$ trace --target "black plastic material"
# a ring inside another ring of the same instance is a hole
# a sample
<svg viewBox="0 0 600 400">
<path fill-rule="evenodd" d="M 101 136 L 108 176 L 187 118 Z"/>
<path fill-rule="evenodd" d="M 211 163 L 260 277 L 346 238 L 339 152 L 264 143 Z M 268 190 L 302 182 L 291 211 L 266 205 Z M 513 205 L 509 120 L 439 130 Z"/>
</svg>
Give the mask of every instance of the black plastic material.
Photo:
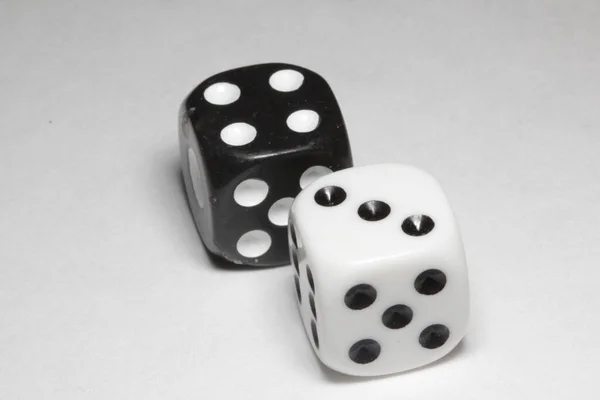
<svg viewBox="0 0 600 400">
<path fill-rule="evenodd" d="M 375 288 L 368 284 L 358 284 L 349 289 L 345 295 L 344 300 L 347 307 L 353 310 L 361 310 L 368 307 L 375 302 L 377 296 L 377 292 Z"/>
<path fill-rule="evenodd" d="M 372 339 L 365 339 L 359 341 L 352 345 L 349 351 L 349 358 L 356 363 L 361 364 L 367 364 L 372 362 L 376 360 L 379 356 L 381 351 L 381 347 L 378 342 Z"/>
<path fill-rule="evenodd" d="M 417 292 L 424 295 L 434 295 L 438 293 L 443 290 L 447 282 L 447 278 L 445 274 L 441 271 L 437 269 L 429 269 L 419 274 L 415 280 L 414 285 Z"/>
<path fill-rule="evenodd" d="M 258 266 L 278 266 L 290 263 L 287 239 L 287 226 L 273 225 L 268 218 L 268 210 L 275 201 L 285 197 L 295 197 L 300 191 L 299 179 L 307 168 L 318 165 L 327 167 L 334 171 L 352 167 L 353 163 L 346 127 L 338 103 L 328 83 L 319 75 L 302 67 L 280 63 L 272 63 L 249 66 L 220 73 L 209 78 L 196 87 L 184 101 L 180 110 L 180 145 L 183 176 L 193 217 L 205 247 L 214 255 L 239 265 Z M 261 179 L 270 186 L 266 199 L 256 206 L 248 208 L 241 206 L 234 201 L 234 191 L 238 184 L 249 178 Z M 241 235 L 256 229 L 264 230 L 271 236 L 272 244 L 265 254 L 256 258 L 247 258 L 238 253 L 236 246 Z M 237 147 L 231 146 L 222 141 L 220 135 L 223 128 L 235 122 L 245 122 L 257 129 L 256 138 L 249 144 Z M 225 82 L 239 86 L 241 97 L 229 105 L 213 105 L 204 98 L 204 92 L 211 84 Z M 270 86 L 269 79 L 272 74 L 283 69 L 293 69 L 303 74 L 304 80 L 300 89 L 290 92 L 279 92 Z M 320 123 L 314 131 L 306 133 L 293 132 L 285 122 L 291 113 L 304 109 L 313 110 L 320 115 Z M 205 188 L 204 208 L 198 207 L 188 166 L 188 150 L 194 149 Z"/>
<path fill-rule="evenodd" d="M 382 322 L 387 328 L 394 329 L 399 329 L 403 328 L 409 324 L 412 320 L 413 316 L 413 312 L 411 308 L 407 306 L 402 304 L 398 304 L 390 307 L 383 313 L 382 318 Z"/>
<path fill-rule="evenodd" d="M 419 342 L 421 346 L 427 349 L 435 349 L 440 347 L 444 345 L 450 336 L 450 330 L 444 325 L 440 324 L 436 324 L 428 327 L 424 329 L 421 333 L 419 337 Z"/>
</svg>

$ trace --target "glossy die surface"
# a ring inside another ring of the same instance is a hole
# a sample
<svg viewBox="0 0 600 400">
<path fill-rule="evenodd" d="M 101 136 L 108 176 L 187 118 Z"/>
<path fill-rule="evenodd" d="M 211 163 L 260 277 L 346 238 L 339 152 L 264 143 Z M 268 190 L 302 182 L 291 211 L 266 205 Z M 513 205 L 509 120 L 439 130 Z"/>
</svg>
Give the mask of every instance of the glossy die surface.
<svg viewBox="0 0 600 400">
<path fill-rule="evenodd" d="M 434 177 L 414 167 L 394 164 L 381 164 L 348 169 L 322 177 L 301 192 L 291 207 L 289 236 L 291 259 L 295 268 L 294 279 L 304 326 L 314 350 L 323 363 L 333 369 L 349 375 L 368 376 L 391 374 L 416 368 L 440 359 L 451 351 L 465 335 L 469 312 L 469 295 L 467 270 L 461 235 L 445 194 Z"/>
<path fill-rule="evenodd" d="M 293 199 L 303 187 L 324 174 L 352 166 L 351 151 L 343 118 L 333 92 L 326 81 L 319 75 L 302 67 L 286 64 L 261 64 L 223 72 L 209 78 L 192 91 L 182 104 L 180 111 L 180 149 L 184 182 L 195 223 L 205 246 L 212 254 L 233 263 L 252 266 L 275 266 L 289 263 L 287 236 L 288 211 Z"/>
</svg>

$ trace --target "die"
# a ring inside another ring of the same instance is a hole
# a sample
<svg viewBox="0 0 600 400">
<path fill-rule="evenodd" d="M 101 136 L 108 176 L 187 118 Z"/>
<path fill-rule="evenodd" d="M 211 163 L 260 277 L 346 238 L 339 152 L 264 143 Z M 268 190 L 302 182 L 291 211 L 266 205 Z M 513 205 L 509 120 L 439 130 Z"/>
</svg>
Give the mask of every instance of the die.
<svg viewBox="0 0 600 400">
<path fill-rule="evenodd" d="M 303 324 L 314 351 L 323 364 L 341 373 L 358 376 L 379 376 L 406 371 L 429 364 L 447 355 L 465 336 L 469 317 L 469 290 L 466 257 L 458 225 L 447 198 L 436 178 L 422 170 L 408 165 L 385 163 L 345 169 L 317 179 L 297 196 L 291 207 L 288 234 L 291 261 L 294 267 L 294 284 Z"/>
<path fill-rule="evenodd" d="M 296 195 L 313 180 L 328 173 L 351 167 L 353 163 L 350 145 L 343 116 L 333 91 L 323 77 L 303 67 L 281 63 L 269 63 L 243 67 L 218 73 L 199 84 L 184 100 L 179 110 L 179 139 L 183 178 L 185 188 L 195 224 L 205 247 L 213 256 L 237 265 L 270 267 L 289 264 L 287 229 L 289 208 Z"/>
</svg>

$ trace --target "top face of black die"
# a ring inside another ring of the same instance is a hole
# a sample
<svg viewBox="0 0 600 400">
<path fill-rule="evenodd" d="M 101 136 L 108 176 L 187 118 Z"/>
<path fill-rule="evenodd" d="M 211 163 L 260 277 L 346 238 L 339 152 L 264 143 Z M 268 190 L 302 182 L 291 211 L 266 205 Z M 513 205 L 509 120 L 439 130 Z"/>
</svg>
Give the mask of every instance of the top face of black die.
<svg viewBox="0 0 600 400">
<path fill-rule="evenodd" d="M 349 153 L 349 145 L 344 121 L 336 99 L 328 83 L 319 75 L 303 67 L 281 63 L 271 63 L 244 67 L 223 72 L 209 78 L 196 87 L 184 102 L 186 116 L 197 139 L 203 157 L 207 165 L 224 164 L 244 164 L 247 169 L 256 161 L 275 156 L 283 157 L 322 152 L 341 157 Z"/>
</svg>

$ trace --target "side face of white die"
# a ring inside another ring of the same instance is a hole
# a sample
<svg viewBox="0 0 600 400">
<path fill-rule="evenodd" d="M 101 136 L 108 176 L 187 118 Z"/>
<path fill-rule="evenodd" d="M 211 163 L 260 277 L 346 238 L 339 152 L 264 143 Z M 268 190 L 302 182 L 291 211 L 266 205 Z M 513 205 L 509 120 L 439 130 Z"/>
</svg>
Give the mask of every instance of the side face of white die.
<svg viewBox="0 0 600 400">
<path fill-rule="evenodd" d="M 294 268 L 294 287 L 303 325 L 308 335 L 311 344 L 316 353 L 319 351 L 320 345 L 319 333 L 317 325 L 318 315 L 316 297 L 316 287 L 310 263 L 306 256 L 306 252 L 300 232 L 295 228 L 293 215 L 290 215 L 288 226 L 288 240 L 290 244 L 290 257 L 292 265 Z"/>
<path fill-rule="evenodd" d="M 448 200 L 436 179 L 427 173 L 416 168 L 399 164 L 378 164 L 347 169 L 320 178 L 301 192 L 293 203 L 290 214 L 290 241 L 303 322 L 316 354 L 325 365 L 346 375 L 375 376 L 401 372 L 420 367 L 444 357 L 458 344 L 465 335 L 469 313 L 469 292 L 466 260 L 461 236 Z"/>
</svg>

